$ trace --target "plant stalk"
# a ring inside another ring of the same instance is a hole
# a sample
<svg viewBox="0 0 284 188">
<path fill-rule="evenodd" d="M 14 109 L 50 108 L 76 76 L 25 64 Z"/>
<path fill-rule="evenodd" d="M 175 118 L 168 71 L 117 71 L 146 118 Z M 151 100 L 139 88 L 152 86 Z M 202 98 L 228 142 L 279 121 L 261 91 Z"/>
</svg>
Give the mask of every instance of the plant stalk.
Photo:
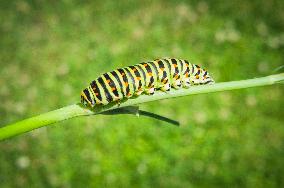
<svg viewBox="0 0 284 188">
<path fill-rule="evenodd" d="M 84 108 L 80 103 L 71 105 L 52 111 L 35 116 L 0 128 L 0 140 L 2 140 L 45 126 L 58 122 L 79 116 L 93 115 L 98 114 L 104 112 L 108 110 L 117 109 L 123 107 L 137 105 L 143 103 L 164 99 L 198 94 L 207 93 L 240 89 L 263 86 L 271 85 L 279 83 L 284 81 L 284 73 L 246 80 L 217 83 L 210 85 L 206 85 L 194 86 L 187 89 L 172 90 L 168 92 L 157 91 L 154 95 L 150 96 L 146 95 L 142 95 L 136 98 L 132 98 L 127 100 L 123 102 L 118 106 L 117 104 L 111 104 L 104 106 L 98 106 L 93 109 Z"/>
</svg>

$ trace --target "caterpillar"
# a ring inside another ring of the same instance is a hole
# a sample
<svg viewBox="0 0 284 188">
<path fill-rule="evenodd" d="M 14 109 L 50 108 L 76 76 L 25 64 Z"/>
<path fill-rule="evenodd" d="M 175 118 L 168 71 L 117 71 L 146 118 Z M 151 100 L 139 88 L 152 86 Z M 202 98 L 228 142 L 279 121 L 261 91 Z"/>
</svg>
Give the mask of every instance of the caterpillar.
<svg viewBox="0 0 284 188">
<path fill-rule="evenodd" d="M 105 105 L 111 102 L 119 101 L 122 99 L 143 94 L 153 95 L 157 89 L 165 92 L 170 91 L 171 88 L 177 89 L 182 88 L 188 88 L 193 85 L 210 84 L 214 83 L 214 81 L 206 70 L 195 64 L 190 64 L 187 60 L 171 58 L 165 58 L 163 59 L 157 59 L 153 61 L 143 62 L 138 64 L 117 69 L 103 74 L 89 84 L 90 85 L 81 92 L 81 103 L 86 106 L 93 107 L 100 104 Z"/>
</svg>

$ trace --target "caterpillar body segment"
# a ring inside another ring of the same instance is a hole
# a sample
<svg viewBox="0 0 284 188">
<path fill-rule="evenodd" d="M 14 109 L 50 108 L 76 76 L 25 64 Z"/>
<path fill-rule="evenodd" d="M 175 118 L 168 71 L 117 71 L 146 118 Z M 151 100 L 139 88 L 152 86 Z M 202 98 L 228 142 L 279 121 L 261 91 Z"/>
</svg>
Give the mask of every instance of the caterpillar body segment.
<svg viewBox="0 0 284 188">
<path fill-rule="evenodd" d="M 215 83 L 206 70 L 197 65 L 189 63 L 187 60 L 171 58 L 165 58 L 163 59 L 157 59 L 153 61 L 145 62 L 111 71 L 103 74 L 89 84 L 90 85 L 81 92 L 81 103 L 90 107 L 101 104 L 105 105 L 111 102 L 118 101 L 122 99 L 140 95 L 144 93 L 150 95 L 154 94 L 155 90 L 168 91 L 172 88 L 176 89 L 183 88 L 187 88 L 194 85 L 209 84 Z"/>
</svg>

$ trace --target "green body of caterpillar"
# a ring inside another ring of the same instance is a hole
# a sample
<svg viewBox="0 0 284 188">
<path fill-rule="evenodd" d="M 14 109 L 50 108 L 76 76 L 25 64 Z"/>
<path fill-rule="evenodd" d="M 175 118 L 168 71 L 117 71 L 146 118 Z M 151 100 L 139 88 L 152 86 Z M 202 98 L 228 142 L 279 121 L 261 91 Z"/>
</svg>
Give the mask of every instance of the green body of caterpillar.
<svg viewBox="0 0 284 188">
<path fill-rule="evenodd" d="M 81 103 L 87 106 L 93 107 L 96 105 L 101 104 L 105 105 L 111 102 L 118 101 L 125 98 L 129 98 L 135 95 L 137 96 L 143 93 L 151 95 L 157 90 L 168 91 L 172 88 L 178 89 L 182 87 L 187 88 L 193 85 L 210 84 L 215 82 L 209 75 L 207 71 L 194 64 L 189 63 L 187 60 L 177 59 L 170 58 L 172 59 L 157 59 L 153 61 L 145 62 L 124 68 L 120 68 L 110 72 L 104 73 L 95 80 L 85 89 L 81 93 Z"/>
</svg>

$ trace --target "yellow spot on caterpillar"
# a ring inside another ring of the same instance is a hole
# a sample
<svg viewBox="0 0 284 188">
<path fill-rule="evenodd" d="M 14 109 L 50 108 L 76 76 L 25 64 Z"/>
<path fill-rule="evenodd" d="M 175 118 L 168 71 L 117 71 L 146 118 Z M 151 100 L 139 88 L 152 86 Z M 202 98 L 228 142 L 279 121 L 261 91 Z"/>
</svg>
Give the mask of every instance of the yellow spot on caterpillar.
<svg viewBox="0 0 284 188">
<path fill-rule="evenodd" d="M 199 79 L 199 75 L 194 76 L 197 78 L 195 79 Z"/>
<path fill-rule="evenodd" d="M 137 80 L 141 80 L 141 77 L 136 77 Z"/>
<path fill-rule="evenodd" d="M 110 79 L 109 79 L 107 80 L 106 81 L 108 85 L 110 83 Z"/>
<path fill-rule="evenodd" d="M 161 71 L 164 71 L 165 68 L 160 68 Z"/>
<path fill-rule="evenodd" d="M 126 74 L 124 72 L 120 74 L 123 76 Z"/>
<path fill-rule="evenodd" d="M 100 95 L 98 94 L 100 93 L 95 93 L 96 96 Z"/>
<path fill-rule="evenodd" d="M 130 83 L 126 82 L 123 84 L 127 87 L 129 84 Z"/>
<path fill-rule="evenodd" d="M 117 89 L 114 87 L 111 88 L 113 92 L 114 91 Z"/>
<path fill-rule="evenodd" d="M 147 73 L 149 74 L 147 75 L 152 76 L 152 73 L 150 72 Z"/>
<path fill-rule="evenodd" d="M 145 64 L 142 65 L 145 67 L 147 67 L 149 65 L 145 63 Z"/>
</svg>

